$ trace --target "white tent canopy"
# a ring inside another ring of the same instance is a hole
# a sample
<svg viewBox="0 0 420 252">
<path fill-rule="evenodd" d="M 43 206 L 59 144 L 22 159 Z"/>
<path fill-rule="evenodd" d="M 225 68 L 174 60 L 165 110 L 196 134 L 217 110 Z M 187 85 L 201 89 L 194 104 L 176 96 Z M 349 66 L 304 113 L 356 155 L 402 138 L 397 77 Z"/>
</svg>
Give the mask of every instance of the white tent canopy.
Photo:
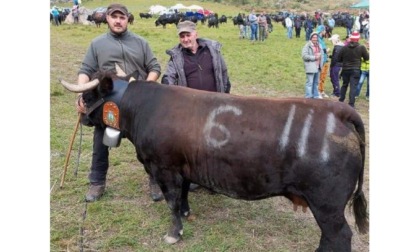
<svg viewBox="0 0 420 252">
<path fill-rule="evenodd" d="M 167 11 L 167 8 L 163 6 L 159 5 L 153 5 L 149 8 L 149 12 L 148 13 L 152 15 L 156 14 L 160 14 L 162 12 Z"/>
<path fill-rule="evenodd" d="M 203 10 L 204 8 L 200 6 L 197 5 L 185 6 L 182 4 L 179 3 L 175 5 L 169 8 L 169 9 L 174 10 Z"/>
</svg>

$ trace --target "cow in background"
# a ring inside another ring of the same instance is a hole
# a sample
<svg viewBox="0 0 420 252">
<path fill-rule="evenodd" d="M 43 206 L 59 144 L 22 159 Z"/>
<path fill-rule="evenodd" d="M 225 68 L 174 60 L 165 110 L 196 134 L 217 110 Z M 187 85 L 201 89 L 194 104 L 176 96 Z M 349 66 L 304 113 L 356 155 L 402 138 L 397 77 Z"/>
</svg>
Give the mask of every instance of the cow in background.
<svg viewBox="0 0 420 252">
<path fill-rule="evenodd" d="M 166 29 L 166 24 L 173 24 L 177 25 L 180 21 L 183 16 L 179 13 L 174 13 L 176 14 L 164 14 L 160 16 L 159 17 L 155 22 L 156 27 L 157 26 L 162 25 L 164 29 L 165 27 Z"/>
<path fill-rule="evenodd" d="M 326 100 L 298 98 L 279 99 L 255 97 L 244 97 L 221 93 L 208 92 L 179 86 L 163 85 L 149 81 L 125 81 L 110 73 L 98 73 L 90 82 L 80 85 L 60 81 L 67 90 L 82 94 L 89 114 L 91 124 L 111 127 L 121 132 L 135 147 L 138 159 L 160 186 L 171 212 L 171 223 L 164 241 L 170 244 L 178 242 L 183 234 L 182 216 L 189 216 L 188 189 L 191 182 L 198 184 L 210 190 L 236 199 L 257 200 L 277 196 L 285 196 L 296 206 L 302 206 L 305 212 L 308 205 L 321 230 L 321 238 L 317 251 L 351 251 L 352 232 L 346 220 L 344 212 L 349 201 L 353 209 L 359 233 L 367 233 L 369 225 L 366 200 L 362 189 L 365 159 L 365 131 L 363 122 L 358 112 L 347 104 Z M 103 117 L 104 106 L 111 106 L 115 111 L 115 115 Z"/>
<path fill-rule="evenodd" d="M 106 13 L 104 12 L 93 12 L 92 15 L 88 15 L 87 20 L 95 23 L 96 27 L 99 28 L 102 22 L 103 23 L 107 24 L 106 17 Z"/>
<path fill-rule="evenodd" d="M 181 21 L 186 21 L 186 20 L 190 21 L 194 23 L 197 23 L 198 22 L 198 18 L 195 16 L 185 16 L 181 18 Z"/>
<path fill-rule="evenodd" d="M 219 22 L 220 24 L 225 23 L 227 23 L 227 17 L 224 15 L 222 15 L 219 20 Z"/>
<path fill-rule="evenodd" d="M 215 14 L 211 14 L 209 15 L 207 21 L 209 29 L 210 28 L 212 27 L 219 28 L 219 22 L 218 15 L 217 13 Z"/>
<path fill-rule="evenodd" d="M 140 11 L 139 15 L 141 19 L 144 18 L 149 19 L 147 18 L 152 18 L 152 15 L 148 13 L 141 13 Z"/>
<path fill-rule="evenodd" d="M 128 22 L 131 26 L 133 24 L 134 20 L 134 15 L 132 13 L 128 13 Z"/>
</svg>

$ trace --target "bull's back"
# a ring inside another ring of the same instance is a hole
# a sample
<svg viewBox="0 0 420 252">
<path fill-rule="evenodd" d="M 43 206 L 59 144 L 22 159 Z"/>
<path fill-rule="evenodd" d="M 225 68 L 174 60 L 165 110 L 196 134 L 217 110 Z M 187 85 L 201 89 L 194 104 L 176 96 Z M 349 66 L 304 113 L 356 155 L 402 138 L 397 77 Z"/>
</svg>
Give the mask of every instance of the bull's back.
<svg viewBox="0 0 420 252">
<path fill-rule="evenodd" d="M 193 181 L 209 187 L 233 197 L 242 198 L 258 198 L 265 197 L 267 192 L 280 194 L 296 176 L 310 180 L 314 178 L 311 174 L 328 173 L 325 167 L 340 167 L 341 160 L 334 158 L 341 153 L 348 153 L 348 160 L 357 164 L 360 159 L 360 140 L 355 130 L 350 127 L 348 121 L 352 112 L 346 104 L 306 99 L 273 99 L 250 97 L 242 97 L 218 93 L 200 91 L 182 87 L 153 84 L 143 84 L 129 87 L 123 100 L 127 101 L 128 115 L 131 126 L 125 126 L 134 137 L 133 142 L 138 148 L 143 150 L 142 154 L 153 160 L 159 160 L 162 167 L 181 167 L 183 173 Z"/>
</svg>

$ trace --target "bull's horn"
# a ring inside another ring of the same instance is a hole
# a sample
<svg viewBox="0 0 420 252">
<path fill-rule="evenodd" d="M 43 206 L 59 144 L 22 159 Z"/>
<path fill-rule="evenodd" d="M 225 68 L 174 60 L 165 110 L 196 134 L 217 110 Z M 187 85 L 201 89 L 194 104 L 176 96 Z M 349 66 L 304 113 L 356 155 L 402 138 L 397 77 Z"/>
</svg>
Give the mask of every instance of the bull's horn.
<svg viewBox="0 0 420 252">
<path fill-rule="evenodd" d="M 117 76 L 122 77 L 128 76 L 127 75 L 120 67 L 117 63 L 115 63 L 115 67 L 117 75 Z"/>
<path fill-rule="evenodd" d="M 83 84 L 72 84 L 60 79 L 60 83 L 68 90 L 72 92 L 80 93 L 83 92 L 93 89 L 99 84 L 99 80 L 97 79 L 95 79 L 87 83 Z"/>
</svg>

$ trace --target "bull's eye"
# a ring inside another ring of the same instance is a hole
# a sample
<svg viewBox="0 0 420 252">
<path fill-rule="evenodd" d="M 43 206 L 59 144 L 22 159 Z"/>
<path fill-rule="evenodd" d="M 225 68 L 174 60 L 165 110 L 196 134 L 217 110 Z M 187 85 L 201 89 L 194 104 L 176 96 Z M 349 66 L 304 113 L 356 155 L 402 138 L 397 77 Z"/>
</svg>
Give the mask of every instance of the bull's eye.
<svg viewBox="0 0 420 252">
<path fill-rule="evenodd" d="M 103 123 L 107 125 L 114 128 L 119 129 L 119 110 L 117 105 L 113 102 L 109 101 L 104 104 L 103 111 Z"/>
</svg>

